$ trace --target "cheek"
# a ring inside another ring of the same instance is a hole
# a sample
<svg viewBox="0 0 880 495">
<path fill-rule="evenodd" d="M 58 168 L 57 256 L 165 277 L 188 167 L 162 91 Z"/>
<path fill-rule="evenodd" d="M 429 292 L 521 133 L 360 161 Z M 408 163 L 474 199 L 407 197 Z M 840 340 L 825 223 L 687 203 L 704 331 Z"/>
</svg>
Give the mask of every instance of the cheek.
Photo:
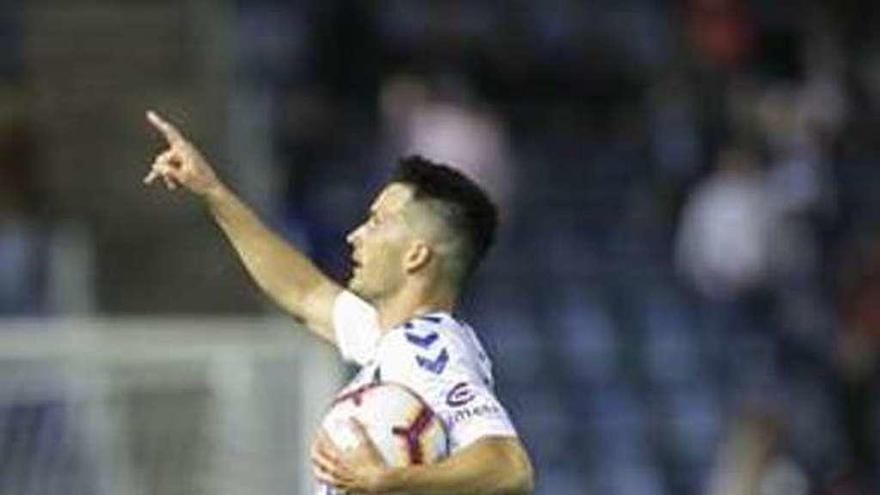
<svg viewBox="0 0 880 495">
<path fill-rule="evenodd" d="M 376 253 L 374 266 L 379 270 L 386 272 L 393 269 L 397 261 L 396 253 L 392 250 L 387 248 L 380 248 L 380 251 Z"/>
<path fill-rule="evenodd" d="M 387 229 L 375 232 L 373 236 L 369 239 L 369 245 L 365 252 L 365 260 L 370 267 L 370 271 L 373 275 L 384 278 L 396 276 L 402 269 L 402 264 L 404 239 L 401 232 L 395 230 L 393 226 L 388 226 Z"/>
<path fill-rule="evenodd" d="M 382 272 L 378 275 L 387 278 L 396 277 L 401 270 L 402 262 L 400 250 L 393 246 L 385 246 L 377 253 L 375 261 L 375 269 Z"/>
</svg>

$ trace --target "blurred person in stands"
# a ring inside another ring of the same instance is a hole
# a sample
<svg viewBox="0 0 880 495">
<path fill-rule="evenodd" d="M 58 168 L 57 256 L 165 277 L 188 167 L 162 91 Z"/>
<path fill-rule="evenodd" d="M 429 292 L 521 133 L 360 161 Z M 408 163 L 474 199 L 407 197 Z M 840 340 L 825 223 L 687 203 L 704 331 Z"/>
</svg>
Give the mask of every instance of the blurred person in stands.
<svg viewBox="0 0 880 495">
<path fill-rule="evenodd" d="M 452 164 L 486 189 L 501 207 L 502 212 L 506 211 L 514 186 L 515 173 L 510 166 L 512 153 L 508 142 L 504 120 L 485 105 L 481 105 L 463 79 L 447 75 L 432 81 L 413 76 L 398 75 L 390 78 L 384 83 L 381 94 L 381 104 L 385 137 L 392 156 L 404 156 L 416 152 L 430 156 L 441 162 Z"/>
<path fill-rule="evenodd" d="M 732 146 L 719 152 L 717 168 L 696 187 L 683 208 L 677 233 L 675 259 L 678 272 L 694 289 L 698 312 L 715 360 L 720 364 L 718 378 L 727 411 L 737 410 L 745 404 L 773 407 L 778 398 L 779 377 L 777 367 L 777 332 L 773 319 L 774 294 L 771 289 L 775 237 L 779 219 L 770 199 L 764 170 L 757 154 L 748 147 Z M 744 359 L 749 361 L 749 367 L 740 366 Z"/>
<path fill-rule="evenodd" d="M 806 495 L 810 493 L 809 480 L 805 472 L 790 454 L 786 444 L 786 433 L 784 423 L 773 414 L 757 411 L 746 411 L 740 415 L 733 424 L 729 435 L 719 450 L 708 491 L 709 495 Z"/>
<path fill-rule="evenodd" d="M 880 364 L 880 236 L 876 234 L 860 242 L 852 243 L 845 252 L 841 274 L 839 301 L 841 328 L 837 338 L 836 358 L 837 372 L 841 383 L 840 400 L 841 417 L 849 446 L 848 459 L 844 460 L 844 471 L 838 481 L 841 486 L 833 493 L 862 493 L 843 489 L 846 484 L 873 493 L 878 485 L 877 472 L 877 440 L 876 421 L 880 407 L 876 394 Z"/>
<path fill-rule="evenodd" d="M 694 189 L 682 212 L 676 243 L 676 263 L 680 272 L 705 297 L 715 300 L 729 300 L 763 287 L 767 280 L 770 257 L 770 237 L 775 220 L 767 192 L 765 177 L 756 155 L 747 149 L 732 147 L 719 152 L 717 169 Z"/>
</svg>

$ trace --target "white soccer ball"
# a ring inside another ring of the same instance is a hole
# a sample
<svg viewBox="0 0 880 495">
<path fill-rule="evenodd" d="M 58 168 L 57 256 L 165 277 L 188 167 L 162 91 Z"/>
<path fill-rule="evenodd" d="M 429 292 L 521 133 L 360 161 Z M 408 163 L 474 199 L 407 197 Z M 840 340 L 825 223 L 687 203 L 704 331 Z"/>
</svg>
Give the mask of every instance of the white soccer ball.
<svg viewBox="0 0 880 495">
<path fill-rule="evenodd" d="M 444 425 L 441 420 L 419 396 L 404 386 L 391 383 L 379 383 L 364 386 L 342 394 L 336 399 L 322 422 L 322 427 L 334 443 L 343 450 L 351 449 L 357 446 L 359 440 L 352 429 L 351 418 L 359 420 L 365 427 L 369 436 L 389 466 L 400 467 L 416 464 L 430 464 L 448 456 L 448 441 Z"/>
</svg>

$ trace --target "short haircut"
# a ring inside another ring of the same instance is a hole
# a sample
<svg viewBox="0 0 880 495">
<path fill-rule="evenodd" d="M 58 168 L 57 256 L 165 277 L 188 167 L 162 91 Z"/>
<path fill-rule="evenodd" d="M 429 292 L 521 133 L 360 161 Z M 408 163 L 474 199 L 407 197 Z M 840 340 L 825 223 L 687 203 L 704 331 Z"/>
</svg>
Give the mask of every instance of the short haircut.
<svg viewBox="0 0 880 495">
<path fill-rule="evenodd" d="M 398 163 L 398 168 L 389 182 L 412 186 L 414 194 L 413 199 L 417 201 L 430 201 L 437 207 L 433 209 L 453 235 L 460 238 L 464 247 L 459 254 L 460 269 L 453 273 L 456 283 L 461 284 L 471 276 L 494 242 L 498 221 L 498 209 L 483 189 L 471 179 L 459 171 L 445 164 L 437 163 L 418 155 L 412 155 L 401 158 Z"/>
</svg>

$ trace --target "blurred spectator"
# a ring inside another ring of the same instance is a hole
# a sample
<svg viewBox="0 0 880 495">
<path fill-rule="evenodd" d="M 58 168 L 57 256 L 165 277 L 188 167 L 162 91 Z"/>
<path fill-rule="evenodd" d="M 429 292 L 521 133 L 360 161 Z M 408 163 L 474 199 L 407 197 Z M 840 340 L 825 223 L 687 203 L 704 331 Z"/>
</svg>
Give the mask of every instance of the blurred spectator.
<svg viewBox="0 0 880 495">
<path fill-rule="evenodd" d="M 734 69 L 746 61 L 753 43 L 754 29 L 747 2 L 739 0 L 692 0 L 686 3 L 686 12 L 687 30 L 694 50 L 699 60 L 712 67 Z"/>
<path fill-rule="evenodd" d="M 733 426 L 729 437 L 720 450 L 709 491 L 709 495 L 806 495 L 810 493 L 810 484 L 805 472 L 786 449 L 783 423 L 775 416 L 759 413 L 747 413 Z"/>
<path fill-rule="evenodd" d="M 696 188 L 682 212 L 676 246 L 676 263 L 680 271 L 703 296 L 718 300 L 730 299 L 765 286 L 770 264 L 770 236 L 778 220 L 771 206 L 765 177 L 754 153 L 742 148 L 729 148 L 720 153 L 716 171 Z"/>
<path fill-rule="evenodd" d="M 460 169 L 488 189 L 495 200 L 504 206 L 509 204 L 514 185 L 513 169 L 504 120 L 486 106 L 476 103 L 464 81 L 447 76 L 438 81 L 440 89 L 434 88 L 429 82 L 416 77 L 396 76 L 389 79 L 382 88 L 381 103 L 386 135 L 393 155 L 422 154 L 433 160 L 448 163 Z"/>
<path fill-rule="evenodd" d="M 839 95 L 832 82 L 792 87 L 788 85 L 765 88 L 756 108 L 759 126 L 768 146 L 769 158 L 769 182 L 775 206 L 781 213 L 795 215 L 807 214 L 830 207 L 828 180 L 829 138 L 836 133 L 842 108 Z"/>
<path fill-rule="evenodd" d="M 743 408 L 760 411 L 783 409 L 783 383 L 780 371 L 780 333 L 776 319 L 777 297 L 773 289 L 777 231 L 781 223 L 779 213 L 772 203 L 766 175 L 756 154 L 747 148 L 729 147 L 719 154 L 717 168 L 695 188 L 682 212 L 676 244 L 675 260 L 678 270 L 695 289 L 699 325 L 710 344 L 708 349 L 717 374 L 715 384 L 727 422 L 737 420 L 736 413 Z"/>
<path fill-rule="evenodd" d="M 849 448 L 843 467 L 847 470 L 845 474 L 850 477 L 849 484 L 862 487 L 877 486 L 876 471 L 878 456 L 877 432 L 878 402 L 876 395 L 880 365 L 880 236 L 875 235 L 862 244 L 853 245 L 845 254 L 846 261 L 842 270 L 842 288 L 839 296 L 842 326 L 837 347 L 837 364 L 841 382 L 840 405 L 843 426 L 846 432 Z M 841 488 L 836 493 L 850 493 Z"/>
</svg>

